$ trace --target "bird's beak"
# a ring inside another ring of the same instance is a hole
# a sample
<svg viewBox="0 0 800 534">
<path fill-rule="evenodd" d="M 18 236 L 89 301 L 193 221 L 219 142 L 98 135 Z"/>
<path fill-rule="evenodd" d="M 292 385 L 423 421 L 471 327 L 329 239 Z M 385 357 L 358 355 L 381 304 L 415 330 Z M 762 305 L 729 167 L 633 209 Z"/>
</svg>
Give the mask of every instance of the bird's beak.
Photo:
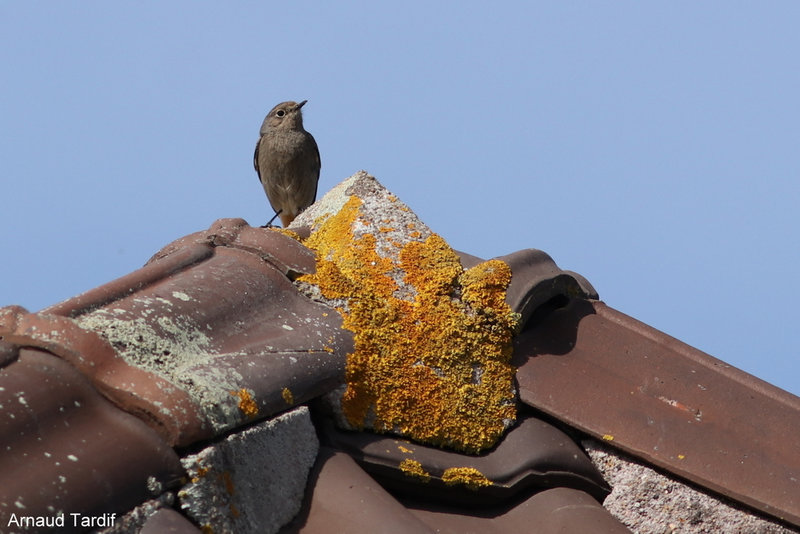
<svg viewBox="0 0 800 534">
<path fill-rule="evenodd" d="M 295 110 L 298 110 L 304 106 L 307 102 L 307 100 L 303 100 L 303 101 L 299 103 L 295 106 Z"/>
</svg>

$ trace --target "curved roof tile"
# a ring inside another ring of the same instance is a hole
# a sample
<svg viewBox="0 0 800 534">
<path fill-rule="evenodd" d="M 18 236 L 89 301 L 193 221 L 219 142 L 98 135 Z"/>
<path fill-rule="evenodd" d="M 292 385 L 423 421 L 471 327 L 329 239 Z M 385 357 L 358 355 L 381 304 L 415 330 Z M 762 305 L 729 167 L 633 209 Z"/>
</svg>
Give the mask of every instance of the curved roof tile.
<svg viewBox="0 0 800 534">
<path fill-rule="evenodd" d="M 332 430 L 330 405 L 317 399 L 343 384 L 347 357 L 353 350 L 353 333 L 343 328 L 340 314 L 296 279 L 316 270 L 316 257 L 296 237 L 309 235 L 318 218 L 338 211 L 355 194 L 369 209 L 369 219 L 359 219 L 354 238 L 371 229 L 380 255 L 394 254 L 409 242 L 433 235 L 409 209 L 363 171 L 350 178 L 298 218 L 294 233 L 249 227 L 243 219 L 219 219 L 211 227 L 168 244 L 138 271 L 33 314 L 17 306 L 0 309 L 0 469 L 0 529 L 7 527 L 10 512 L 44 516 L 58 512 L 93 514 L 128 512 L 125 525 L 143 524 L 142 533 L 170 527 L 185 532 L 246 523 L 236 505 L 277 487 L 262 464 L 236 460 L 240 450 L 255 455 L 262 447 L 248 437 L 256 434 L 280 458 L 282 432 L 273 422 L 290 408 L 303 404 L 307 430 L 318 433 L 325 444 L 310 477 L 300 513 L 284 532 L 379 531 L 385 532 L 524 531 L 535 523 L 540 531 L 623 532 L 626 528 L 600 505 L 609 489 L 573 438 L 594 436 L 678 478 L 682 478 L 799 526 L 796 444 L 800 427 L 800 400 L 633 320 L 597 301 L 597 293 L 582 276 L 559 269 L 546 253 L 530 249 L 499 258 L 511 268 L 511 281 L 504 297 L 526 326 L 515 338 L 516 383 L 522 403 L 531 406 L 497 445 L 480 455 L 465 455 L 392 437 Z M 207 478 L 216 498 L 194 504 L 217 508 L 191 522 L 173 508 L 178 490 Z M 287 517 L 302 504 L 294 496 L 281 505 L 279 517 Z M 191 481 L 186 480 L 178 455 L 191 464 Z M 461 263 L 468 267 L 483 260 L 461 253 Z M 305 470 L 289 473 L 301 488 Z M 224 462 L 205 465 L 204 458 L 224 458 Z"/>
</svg>

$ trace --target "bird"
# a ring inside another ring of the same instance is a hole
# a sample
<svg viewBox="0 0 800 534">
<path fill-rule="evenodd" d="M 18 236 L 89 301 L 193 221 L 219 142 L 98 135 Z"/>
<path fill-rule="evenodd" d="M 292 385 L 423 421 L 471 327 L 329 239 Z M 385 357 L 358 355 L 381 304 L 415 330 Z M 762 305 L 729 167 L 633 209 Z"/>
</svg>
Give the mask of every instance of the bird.
<svg viewBox="0 0 800 534">
<path fill-rule="evenodd" d="M 301 108 L 306 104 L 307 99 L 300 102 L 288 101 L 277 104 L 266 116 L 260 129 L 260 137 L 256 144 L 253 161 L 254 167 L 275 215 L 264 227 L 270 227 L 276 217 L 280 217 L 282 226 L 287 227 L 300 213 L 314 202 L 316 198 L 321 162 L 318 147 L 314 138 L 303 126 Z"/>
</svg>

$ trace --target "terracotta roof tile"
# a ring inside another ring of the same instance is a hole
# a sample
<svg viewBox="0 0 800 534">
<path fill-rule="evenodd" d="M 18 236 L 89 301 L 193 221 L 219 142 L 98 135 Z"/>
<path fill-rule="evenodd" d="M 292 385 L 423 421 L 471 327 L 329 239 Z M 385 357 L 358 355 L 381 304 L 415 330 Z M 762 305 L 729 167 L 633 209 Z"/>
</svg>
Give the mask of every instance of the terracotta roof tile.
<svg viewBox="0 0 800 534">
<path fill-rule="evenodd" d="M 205 438 L 218 434 L 258 416 L 270 415 L 327 390 L 324 383 L 339 380 L 343 372 L 345 355 L 350 346 L 350 334 L 340 329 L 341 319 L 335 312 L 300 295 L 286 276 L 256 255 L 236 249 L 216 247 L 212 256 L 175 275 L 78 318 L 84 328 L 101 332 L 117 349 L 125 360 L 159 375 L 189 395 L 198 408 Z M 243 410 L 243 394 L 253 399 L 253 405 Z M 129 344 L 130 337 L 140 339 L 139 343 Z M 285 388 L 291 395 L 280 395 Z"/>
<path fill-rule="evenodd" d="M 199 262 L 213 254 L 213 249 L 210 245 L 198 244 L 182 249 L 157 265 L 150 263 L 143 268 L 93 289 L 42 310 L 42 313 L 74 317 L 93 310 L 122 297 L 181 271 L 187 267 Z"/>
<path fill-rule="evenodd" d="M 584 533 L 623 534 L 630 532 L 624 525 L 610 515 L 593 497 L 576 489 L 561 487 L 538 492 L 511 506 L 486 510 L 476 510 L 466 511 L 462 508 L 434 507 L 427 505 L 418 508 L 412 503 L 406 504 L 412 512 L 435 532 L 445 534 L 458 534 L 469 532 L 492 534 L 531 532 L 540 534 Z"/>
<path fill-rule="evenodd" d="M 324 426 L 324 439 L 334 447 L 353 456 L 365 470 L 378 480 L 383 486 L 406 495 L 425 496 L 432 502 L 446 502 L 483 507 L 512 500 L 520 494 L 555 487 L 573 487 L 585 491 L 601 502 L 609 492 L 608 487 L 587 456 L 573 440 L 551 425 L 534 417 L 524 416 L 494 449 L 477 456 L 460 454 L 455 452 L 422 445 L 402 438 L 337 430 L 330 424 Z M 468 477 L 458 478 L 459 470 L 481 475 L 483 484 L 471 485 Z"/>
<path fill-rule="evenodd" d="M 782 391 L 596 301 L 572 300 L 569 305 L 550 314 L 541 324 L 517 337 L 516 346 L 517 377 L 522 401 L 652 464 L 778 518 L 800 525 L 800 399 Z"/>
<path fill-rule="evenodd" d="M 18 358 L 19 348 L 18 346 L 6 341 L 0 341 L 0 367 L 3 367 L 11 363 Z"/>
<path fill-rule="evenodd" d="M 22 310 L 5 308 L 7 339 L 23 344 L 41 346 L 66 358 L 92 377 L 109 398 L 146 419 L 171 443 L 183 446 L 233 428 L 256 417 L 264 417 L 320 395 L 342 381 L 345 356 L 352 348 L 351 334 L 341 329 L 341 317 L 331 309 L 308 300 L 295 289 L 288 276 L 314 271 L 314 255 L 293 239 L 272 231 L 250 228 L 241 220 L 220 220 L 207 231 L 194 234 L 168 245 L 139 271 L 49 309 L 46 314 L 27 314 Z M 59 339 L 45 339 L 43 332 L 59 332 Z M 55 314 L 69 315 L 77 323 Z"/>
<path fill-rule="evenodd" d="M 597 299 L 598 295 L 593 286 L 582 276 L 574 272 L 561 270 L 549 255 L 542 251 L 534 249 L 526 249 L 496 258 L 510 265 L 513 275 L 506 293 L 506 301 L 513 310 L 521 315 L 520 324 L 525 325 L 536 311 L 548 304 L 554 298 L 578 297 L 592 299 Z M 466 269 L 486 260 L 459 251 L 462 264 Z"/>
<path fill-rule="evenodd" d="M 51 516 L 59 511 L 90 516 L 123 512 L 177 482 L 184 475 L 177 454 L 140 420 L 117 409 L 95 390 L 87 378 L 62 359 L 36 349 L 21 349 L 17 361 L 0 369 L 0 451 L 0 526 L 8 527 L 11 516 Z M 83 529 L 67 528 L 71 532 Z"/>
<path fill-rule="evenodd" d="M 390 533 L 422 533 L 429 532 L 450 533 L 479 532 L 483 533 L 530 532 L 533 524 L 537 526 L 535 532 L 550 533 L 568 532 L 625 533 L 629 531 L 609 514 L 594 498 L 578 490 L 567 488 L 559 488 L 538 492 L 528 492 L 502 506 L 449 506 L 432 503 L 424 496 L 416 498 L 394 496 L 368 475 L 348 455 L 323 447 L 309 481 L 308 500 L 294 521 L 280 532 L 309 534 L 334 532 L 349 533 L 375 532 Z"/>
<path fill-rule="evenodd" d="M 419 288 L 406 275 L 447 288 L 452 279 L 434 277 L 414 262 L 440 259 L 457 279 L 458 257 L 407 208 L 366 173 L 357 173 L 296 219 L 291 232 L 250 228 L 242 219 L 224 219 L 164 247 L 142 269 L 35 314 L 14 306 L 0 309 L 0 498 L 0 529 L 6 528 L 8 513 L 51 516 L 56 512 L 95 514 L 128 512 L 117 526 L 125 532 L 197 532 L 200 526 L 217 532 L 275 530 L 296 512 L 306 472 L 316 450 L 315 430 L 325 445 L 317 455 L 300 513 L 285 532 L 454 532 L 563 531 L 622 532 L 626 530 L 601 504 L 610 489 L 575 440 L 591 435 L 673 475 L 800 526 L 797 495 L 800 401 L 597 302 L 596 290 L 582 276 L 560 269 L 543 251 L 523 250 L 488 263 L 464 253 L 459 256 L 464 267 L 480 265 L 476 286 L 461 285 L 445 295 L 454 302 L 472 290 L 464 318 L 488 313 L 499 322 L 519 314 L 524 329 L 515 337 L 516 387 L 523 404 L 513 427 L 513 369 L 509 363 L 511 336 L 475 336 L 453 324 L 445 331 L 434 314 L 417 342 L 446 331 L 476 341 L 467 348 L 474 364 L 462 391 L 478 392 L 489 364 L 480 355 L 494 351 L 498 368 L 512 373 L 500 386 L 502 415 L 491 439 L 474 446 L 446 435 L 441 444 L 484 451 L 480 454 L 464 454 L 395 436 L 336 430 L 332 422 L 347 419 L 337 408 L 348 375 L 347 358 L 355 352 L 354 333 L 344 328 L 337 306 L 347 315 L 348 299 L 326 298 L 310 281 L 320 259 L 300 241 L 318 231 L 322 220 L 348 208 L 347 229 L 338 228 L 343 252 L 360 239 L 372 243 L 391 290 L 384 297 L 413 303 Z M 459 413 L 475 411 L 477 404 L 438 414 L 433 430 L 460 429 Z M 401 403 L 386 429 L 401 431 L 405 405 Z M 405 396 L 424 415 L 433 413 L 418 397 Z M 374 398 L 361 423 L 368 428 L 378 402 Z M 432 345 L 425 350 L 463 354 L 449 345 Z M 259 509 L 259 495 L 275 494 L 270 507 Z M 471 423 L 469 439 L 487 431 Z M 401 380 L 396 388 L 424 393 Z M 435 365 L 425 377 L 447 372 Z M 370 279 L 353 287 L 365 291 Z M 354 195 L 363 207 L 352 210 Z M 375 320 L 396 330 L 395 322 Z M 285 461 L 301 453 L 304 461 Z"/>
<path fill-rule="evenodd" d="M 278 268 L 282 273 L 290 278 L 294 278 L 299 274 L 315 272 L 315 255 L 297 241 L 277 232 L 251 227 L 242 219 L 219 219 L 208 230 L 188 235 L 166 246 L 152 257 L 148 264 L 158 261 L 176 253 L 194 249 L 196 245 L 216 247 L 222 246 L 242 250 L 254 254 Z"/>
<path fill-rule="evenodd" d="M 281 533 L 327 534 L 332 532 L 343 533 L 354 533 L 379 532 L 387 534 L 422 534 L 434 531 L 414 515 L 379 484 L 362 470 L 351 457 L 344 453 L 322 447 L 309 478 L 309 488 L 304 506 L 292 522 L 283 529 Z"/>
<path fill-rule="evenodd" d="M 146 521 L 140 531 L 140 534 L 202 534 L 201 530 L 175 510 L 165 508 L 159 510 Z"/>
</svg>

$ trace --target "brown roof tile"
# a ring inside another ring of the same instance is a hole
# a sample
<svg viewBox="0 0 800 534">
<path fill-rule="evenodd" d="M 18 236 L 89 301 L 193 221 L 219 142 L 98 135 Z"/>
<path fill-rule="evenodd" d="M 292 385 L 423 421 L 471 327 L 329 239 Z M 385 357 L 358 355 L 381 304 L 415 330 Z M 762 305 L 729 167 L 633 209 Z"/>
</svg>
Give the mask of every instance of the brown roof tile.
<svg viewBox="0 0 800 534">
<path fill-rule="evenodd" d="M 152 257 L 148 264 L 161 260 L 176 253 L 182 253 L 186 249 L 193 250 L 197 245 L 204 246 L 233 248 L 252 253 L 276 267 L 289 278 L 294 278 L 299 274 L 313 273 L 315 269 L 315 258 L 313 253 L 294 239 L 287 239 L 287 236 L 275 231 L 265 231 L 261 228 L 250 227 L 243 219 L 221 219 L 214 222 L 208 230 L 188 235 L 166 246 Z"/>
<path fill-rule="evenodd" d="M 159 510 L 146 521 L 140 531 L 140 534 L 202 534 L 201 530 L 175 510 L 165 508 Z"/>
<path fill-rule="evenodd" d="M 386 534 L 422 534 L 434 531 L 409 511 L 378 483 L 361 469 L 351 457 L 344 453 L 322 447 L 309 477 L 308 489 L 304 506 L 292 522 L 283 529 L 281 533 L 326 534 L 333 532 L 345 534 L 349 533 L 358 534 L 370 532 L 380 532 Z"/>
<path fill-rule="evenodd" d="M 0 367 L 3 367 L 11 363 L 17 359 L 19 351 L 19 347 L 9 342 L 0 340 Z"/>
<path fill-rule="evenodd" d="M 179 389 L 173 387 L 162 378 L 125 361 L 105 339 L 95 333 L 82 328 L 70 318 L 43 313 L 31 314 L 19 306 L 0 307 L 0 334 L 7 341 L 22 346 L 41 348 L 68 361 L 92 380 L 95 386 L 118 405 L 124 405 L 126 410 L 141 417 L 171 444 L 193 442 L 200 433 L 201 422 L 196 415 L 195 406 L 188 396 Z"/>
<path fill-rule="evenodd" d="M 309 534 L 334 532 L 341 533 L 379 532 L 384 533 L 466 533 L 539 532 L 543 533 L 586 532 L 615 534 L 630 532 L 616 520 L 591 496 L 578 490 L 567 488 L 559 488 L 526 494 L 501 506 L 450 506 L 434 504 L 422 495 L 417 498 L 394 496 L 363 471 L 348 455 L 323 448 L 310 478 L 308 500 L 295 520 L 280 532 Z"/>
<path fill-rule="evenodd" d="M 122 298 L 132 292 L 177 273 L 189 266 L 203 260 L 213 254 L 213 247 L 202 244 L 197 244 L 184 248 L 175 254 L 170 255 L 169 259 L 156 265 L 150 264 L 140 269 L 69 299 L 44 309 L 41 313 L 74 317 L 100 307 L 116 299 Z"/>
<path fill-rule="evenodd" d="M 443 534 L 460 534 L 470 532 L 485 534 L 495 534 L 528 532 L 539 534 L 586 533 L 605 534 L 626 534 L 630 532 L 624 525 L 614 518 L 591 496 L 579 490 L 564 487 L 538 492 L 517 503 L 500 508 L 466 511 L 462 508 L 452 508 L 431 506 L 427 504 L 416 508 L 412 502 L 407 503 L 408 509 L 435 532 Z"/>
<path fill-rule="evenodd" d="M 241 220 L 227 219 L 216 222 L 208 231 L 192 234 L 167 246 L 139 271 L 45 310 L 44 314 L 27 314 L 22 309 L 6 308 L 0 320 L 8 341 L 45 348 L 70 360 L 95 380 L 98 387 L 116 403 L 143 417 L 173 444 L 186 445 L 225 431 L 257 417 L 268 416 L 326 392 L 342 381 L 345 355 L 352 349 L 352 335 L 340 328 L 341 319 L 336 312 L 299 294 L 288 277 L 314 270 L 314 254 L 291 238 L 278 232 L 249 227 Z M 47 332 L 58 332 L 58 339 L 47 339 Z"/>
<path fill-rule="evenodd" d="M 252 228 L 240 219 L 221 219 L 208 228 L 164 246 L 142 269 L 33 315 L 16 306 L 0 310 L 0 451 L 0 530 L 10 512 L 47 516 L 59 511 L 93 514 L 131 510 L 120 525 L 132 532 L 197 531 L 190 521 L 168 506 L 183 505 L 195 523 L 213 523 L 218 530 L 267 528 L 259 518 L 259 496 L 268 491 L 287 496 L 278 480 L 293 479 L 293 498 L 275 499 L 272 531 L 295 511 L 307 467 L 276 459 L 316 447 L 313 424 L 326 446 L 318 456 L 301 513 L 285 532 L 453 532 L 564 531 L 625 532 L 600 504 L 609 488 L 570 436 L 586 432 L 676 475 L 797 524 L 798 400 L 595 301 L 597 293 L 582 276 L 560 269 L 542 251 L 524 250 L 504 257 L 482 273 L 513 273 L 505 298 L 527 328 L 516 339 L 517 387 L 523 402 L 556 418 L 549 424 L 521 409 L 518 424 L 503 436 L 502 431 L 514 418 L 504 416 L 495 446 L 478 455 L 460 454 L 396 437 L 332 430 L 329 411 L 339 397 L 329 392 L 344 382 L 346 356 L 354 351 L 353 333 L 342 328 L 342 317 L 307 282 L 296 279 L 317 269 L 315 255 L 287 232 Z M 321 216 L 337 213 L 355 195 L 365 207 L 344 234 L 360 240 L 370 232 L 381 258 L 396 254 L 412 241 L 441 241 L 405 206 L 366 173 L 358 173 L 297 219 L 296 233 L 307 237 Z M 399 269 L 386 269 L 404 299 L 416 294 Z M 176 446 L 193 478 L 177 482 L 184 472 L 171 446 Z M 281 422 L 292 417 L 302 431 L 293 435 Z M 483 261 L 463 253 L 460 261 L 467 267 Z M 513 399 L 511 374 L 500 392 Z M 509 333 L 501 351 L 508 374 Z M 307 407 L 291 408 L 323 396 L 333 403 L 312 402 Z M 274 465 L 289 472 L 265 478 Z M 452 251 L 434 249 L 451 263 Z M 190 488 L 206 489 L 191 499 Z"/>
<path fill-rule="evenodd" d="M 151 492 L 160 493 L 164 487 L 173 486 L 184 474 L 176 453 L 140 420 L 117 409 L 97 392 L 86 378 L 68 363 L 41 350 L 21 349 L 17 360 L 0 369 L 0 451 L 0 527 L 9 527 L 10 516 L 51 516 L 60 511 L 92 516 L 113 512 L 124 512 L 149 497 Z M 62 531 L 76 532 L 83 529 L 68 528 Z M 67 516 L 67 527 L 73 518 Z"/>
<path fill-rule="evenodd" d="M 780 390 L 596 301 L 575 300 L 517 338 L 515 358 L 519 366 L 517 377 L 522 401 L 656 466 L 778 518 L 800 525 L 800 399 Z"/>
<path fill-rule="evenodd" d="M 402 438 L 336 430 L 331 424 L 324 425 L 324 435 L 329 444 L 353 456 L 365 470 L 377 479 L 383 486 L 404 494 L 426 497 L 432 501 L 485 506 L 510 501 L 519 495 L 554 487 L 573 487 L 585 491 L 601 502 L 609 492 L 609 488 L 586 455 L 572 439 L 551 425 L 534 417 L 524 416 L 493 450 L 479 455 L 467 455 L 415 443 Z M 470 485 L 470 478 L 458 479 L 459 470 L 481 475 L 481 484 Z"/>
<path fill-rule="evenodd" d="M 217 246 L 213 255 L 177 274 L 77 318 L 82 327 L 99 332 L 115 346 L 124 360 L 163 377 L 192 398 L 200 413 L 199 423 L 206 429 L 202 437 L 209 437 L 237 426 L 258 416 L 263 418 L 330 389 L 325 383 L 339 382 L 344 370 L 344 358 L 350 346 L 350 334 L 340 328 L 341 319 L 335 312 L 300 295 L 286 276 L 253 253 Z M 133 393 L 143 385 L 136 383 Z M 140 342 L 129 343 L 132 336 Z M 244 405 L 251 398 L 252 404 Z"/>
<path fill-rule="evenodd" d="M 512 278 L 506 293 L 506 300 L 510 307 L 521 316 L 520 323 L 524 326 L 536 311 L 545 308 L 549 312 L 548 302 L 555 298 L 579 297 L 597 300 L 598 295 L 593 286 L 582 276 L 574 272 L 561 270 L 549 255 L 538 249 L 525 249 L 496 258 L 511 266 Z M 486 260 L 459 251 L 462 264 L 466 269 Z"/>
</svg>

